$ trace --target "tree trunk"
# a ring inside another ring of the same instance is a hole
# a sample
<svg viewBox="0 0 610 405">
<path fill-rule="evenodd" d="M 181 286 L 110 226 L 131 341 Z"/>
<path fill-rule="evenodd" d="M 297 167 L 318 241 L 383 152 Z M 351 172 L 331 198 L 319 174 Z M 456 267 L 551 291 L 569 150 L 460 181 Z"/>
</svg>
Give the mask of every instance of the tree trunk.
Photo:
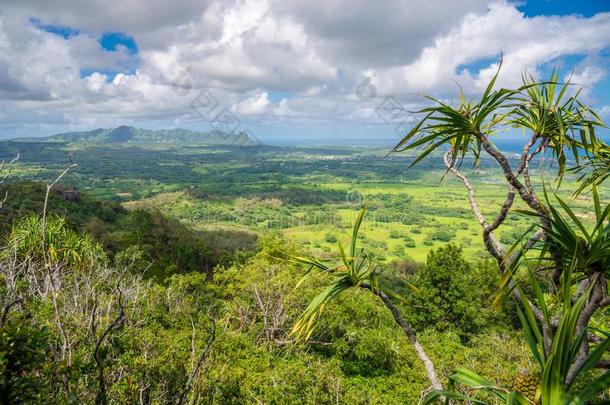
<svg viewBox="0 0 610 405">
<path fill-rule="evenodd" d="M 387 295 L 381 291 L 373 291 L 369 285 L 362 285 L 362 287 L 370 290 L 382 300 L 384 304 L 391 312 L 395 321 L 401 328 L 414 347 L 417 355 L 424 365 L 431 385 L 436 390 L 442 390 L 443 387 L 436 373 L 435 368 L 433 363 L 426 353 L 411 326 L 401 315 L 398 309 Z"/>
</svg>

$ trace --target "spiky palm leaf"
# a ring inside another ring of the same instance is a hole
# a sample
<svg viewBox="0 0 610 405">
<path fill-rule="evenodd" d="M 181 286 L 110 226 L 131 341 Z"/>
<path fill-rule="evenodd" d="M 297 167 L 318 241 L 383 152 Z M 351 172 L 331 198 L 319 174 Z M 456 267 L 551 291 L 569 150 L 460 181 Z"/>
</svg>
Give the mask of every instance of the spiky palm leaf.
<svg viewBox="0 0 610 405">
<path fill-rule="evenodd" d="M 524 260 L 526 252 L 518 251 L 511 268 L 502 281 L 501 288 L 506 289 L 501 296 L 506 296 L 510 285 L 518 289 L 521 301 L 517 311 L 528 346 L 538 366 L 540 382 L 539 393 L 541 404 L 548 405 L 569 403 L 584 404 L 591 400 L 610 384 L 610 371 L 601 375 L 595 380 L 587 383 L 579 392 L 575 392 L 575 382 L 592 369 L 610 347 L 610 336 L 593 348 L 579 367 L 574 366 L 588 329 L 578 332 L 577 322 L 588 301 L 596 276 L 610 269 L 610 204 L 602 209 L 597 190 L 593 187 L 593 199 L 596 222 L 590 230 L 567 204 L 559 196 L 553 195 L 558 204 L 553 205 L 545 187 L 546 208 L 551 226 L 546 228 L 547 240 L 541 241 L 537 247 L 539 254 L 535 259 L 540 262 L 551 261 L 561 268 L 560 288 L 561 308 L 557 329 L 552 327 L 550 314 L 536 274 L 528 268 L 528 284 L 534 296 L 528 300 L 524 291 L 513 276 Z M 509 398 L 508 393 L 481 381 L 464 379 L 462 370 L 456 373 L 455 380 L 474 388 L 492 393 L 506 403 L 524 403 L 518 395 Z M 586 277 L 594 278 L 588 289 L 573 302 L 571 291 L 572 286 Z M 547 349 L 543 328 L 534 315 L 533 304 L 540 308 L 551 345 Z M 548 254 L 549 250 L 553 250 L 552 259 Z M 537 213 L 525 212 L 531 216 Z"/>
<path fill-rule="evenodd" d="M 417 111 L 417 113 L 426 114 L 402 139 L 394 148 L 393 152 L 400 152 L 426 146 L 410 166 L 415 165 L 438 148 L 444 146 L 451 146 L 452 161 L 460 165 L 466 153 L 470 151 L 474 154 L 476 161 L 479 158 L 482 146 L 477 134 L 485 133 L 490 134 L 494 133 L 496 126 L 503 122 L 506 113 L 503 109 L 513 106 L 511 102 L 520 90 L 501 89 L 497 90 L 493 89 L 503 62 L 500 62 L 498 70 L 489 83 L 481 98 L 476 102 L 466 100 L 463 92 L 460 87 L 460 103 L 457 109 L 437 99 L 427 96 L 423 96 L 436 105 Z"/>
<path fill-rule="evenodd" d="M 595 273 L 603 273 L 610 276 L 610 203 L 603 208 L 596 187 L 592 187 L 593 206 L 595 215 L 595 221 L 592 227 L 588 227 L 564 200 L 556 194 L 552 192 L 553 202 L 545 186 L 543 190 L 546 204 L 544 208 L 550 226 L 546 226 L 541 223 L 530 227 L 515 243 L 506 254 L 506 260 L 510 260 L 510 265 L 500 281 L 499 288 L 495 295 L 494 304 L 498 304 L 502 299 L 506 298 L 514 287 L 515 274 L 524 262 L 532 262 L 543 270 L 556 270 L 561 277 L 559 295 L 570 296 L 570 287 Z M 540 240 L 526 251 L 524 247 L 524 240 L 536 226 L 545 230 L 546 240 Z M 522 214 L 536 217 L 540 214 L 530 211 L 518 210 Z"/>
<path fill-rule="evenodd" d="M 439 148 L 448 146 L 451 153 L 451 163 L 459 166 L 467 152 L 472 152 L 476 164 L 480 157 L 482 146 L 480 136 L 484 135 L 487 139 L 501 128 L 510 126 L 531 131 L 533 136 L 543 151 L 549 150 L 558 163 L 557 178 L 561 179 L 566 171 L 567 151 L 571 151 L 579 167 L 580 158 L 589 156 L 602 143 L 595 133 L 595 128 L 604 125 L 595 112 L 581 103 L 579 98 L 580 90 L 571 96 L 567 96 L 571 82 L 559 83 L 559 71 L 553 71 L 549 81 L 543 82 L 536 81 L 532 76 L 523 75 L 523 85 L 516 89 L 494 89 L 502 63 L 500 62 L 498 70 L 490 81 L 484 93 L 478 101 L 466 101 L 464 94 L 460 87 L 460 104 L 455 108 L 437 99 L 425 95 L 434 105 L 415 112 L 425 115 L 401 140 L 394 148 L 395 153 L 424 147 L 417 157 L 409 166 L 413 166 Z"/>
<path fill-rule="evenodd" d="M 534 398 L 527 398 L 520 393 L 508 388 L 499 387 L 475 373 L 465 368 L 458 368 L 450 378 L 453 383 L 459 383 L 468 387 L 475 392 L 483 392 L 496 398 L 504 404 L 539 404 L 543 405 L 570 404 L 585 404 L 592 400 L 610 384 L 610 371 L 606 372 L 576 391 L 574 383 L 593 368 L 610 346 L 610 337 L 608 337 L 590 352 L 583 363 L 577 369 L 572 370 L 587 330 L 577 334 L 577 321 L 585 306 L 591 290 L 589 288 L 573 305 L 569 299 L 565 300 L 558 327 L 552 335 L 551 351 L 547 353 L 544 349 L 544 341 L 543 332 L 533 315 L 530 301 L 524 298 L 518 311 L 519 318 L 529 347 L 538 365 L 540 382 Z M 423 402 L 426 404 L 432 403 L 440 397 L 463 400 L 479 404 L 495 403 L 482 400 L 475 396 L 467 396 L 453 390 L 432 392 Z M 544 299 L 536 280 L 531 281 L 537 286 L 536 300 L 539 305 Z M 569 383 L 568 376 L 573 371 L 573 379 Z M 548 317 L 544 322 L 551 322 Z"/>
<path fill-rule="evenodd" d="M 572 169 L 579 174 L 578 182 L 581 183 L 574 194 L 576 196 L 587 190 L 598 186 L 610 177 L 610 147 L 598 139 L 598 142 L 591 147 L 589 152 L 585 158 L 584 163 Z"/>
<path fill-rule="evenodd" d="M 582 104 L 579 100 L 580 88 L 574 95 L 567 97 L 568 89 L 573 86 L 569 80 L 559 83 L 559 72 L 554 69 L 548 82 L 538 82 L 530 75 L 523 74 L 523 88 L 517 97 L 518 105 L 509 113 L 507 123 L 517 128 L 530 130 L 535 137 L 541 144 L 542 150 L 550 150 L 558 165 L 557 177 L 561 179 L 566 172 L 567 151 L 571 152 L 578 165 L 581 158 L 592 152 L 600 141 L 595 134 L 595 127 L 603 125 L 602 121 L 594 111 Z"/>
<path fill-rule="evenodd" d="M 87 235 L 81 235 L 69 229 L 64 218 L 52 215 L 45 220 L 43 232 L 43 222 L 40 216 L 30 215 L 21 219 L 14 225 L 8 240 L 9 252 L 14 252 L 20 257 L 42 262 L 60 263 L 74 269 L 81 268 L 85 266 L 96 266 L 107 262 L 107 258 L 102 248 Z"/>
<path fill-rule="evenodd" d="M 365 206 L 359 213 L 353 227 L 348 252 L 338 238 L 337 242 L 341 260 L 339 265 L 330 266 L 317 260 L 303 257 L 291 257 L 292 261 L 310 266 L 303 279 L 296 285 L 299 286 L 305 278 L 314 268 L 333 275 L 335 280 L 322 292 L 314 297 L 304 312 L 297 320 L 291 332 L 297 340 L 305 341 L 310 337 L 321 314 L 326 304 L 342 292 L 354 287 L 359 287 L 366 283 L 366 286 L 374 292 L 381 291 L 394 298 L 401 299 L 398 295 L 380 285 L 377 276 L 377 266 L 373 259 L 362 249 L 357 248 L 358 235 L 366 210 Z M 412 289 L 416 290 L 414 286 L 409 285 Z"/>
</svg>

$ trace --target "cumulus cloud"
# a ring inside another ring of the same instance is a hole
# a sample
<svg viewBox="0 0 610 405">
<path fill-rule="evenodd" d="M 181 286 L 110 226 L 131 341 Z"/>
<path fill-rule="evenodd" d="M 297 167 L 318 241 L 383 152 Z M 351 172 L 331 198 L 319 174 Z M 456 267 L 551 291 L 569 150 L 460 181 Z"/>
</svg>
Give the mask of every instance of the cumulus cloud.
<svg viewBox="0 0 610 405">
<path fill-rule="evenodd" d="M 593 89 L 607 82 L 607 51 L 610 47 L 610 11 L 587 18 L 575 15 L 526 17 L 514 4 L 503 1 L 471 0 L 452 2 L 437 0 L 382 0 L 373 4 L 364 0 L 297 0 L 288 2 L 277 0 L 216 0 L 130 1 L 115 7 L 102 0 L 5 0 L 0 7 L 0 124 L 8 136 L 17 129 L 43 134 L 57 130 L 116 125 L 125 123 L 146 126 L 201 125 L 201 117 L 192 108 L 193 99 L 206 88 L 220 104 L 245 120 L 254 119 L 259 123 L 326 122 L 385 123 L 377 108 L 383 97 L 394 95 L 401 104 L 416 107 L 412 92 L 431 92 L 445 98 L 455 94 L 455 79 L 471 94 L 479 93 L 497 69 L 501 51 L 504 57 L 500 85 L 516 86 L 524 69 L 536 77 L 547 73 L 549 66 L 575 58 L 562 72 L 567 76 L 573 68 L 573 82 L 584 85 L 587 98 L 606 106 L 610 101 L 607 97 L 599 100 Z M 112 51 L 101 48 L 99 39 L 109 31 L 123 33 L 136 41 L 138 53 L 119 45 Z M 68 27 L 75 33 L 61 37 L 32 23 L 32 18 L 46 25 Z M 358 93 L 358 87 L 368 75 L 376 96 L 365 100 Z"/>
<path fill-rule="evenodd" d="M 251 97 L 245 99 L 239 102 L 235 105 L 234 109 L 237 113 L 245 115 L 259 115 L 263 113 L 267 112 L 271 104 L 269 100 L 267 92 L 261 92 Z"/>
<path fill-rule="evenodd" d="M 398 88 L 406 92 L 421 91 L 443 91 L 452 86 L 452 80 L 457 79 L 467 90 L 475 91 L 484 89 L 490 79 L 498 71 L 498 63 L 494 62 L 476 72 L 465 68 L 458 70 L 460 66 L 483 59 L 493 57 L 499 59 L 503 52 L 503 63 L 498 84 L 506 86 L 518 86 L 522 72 L 526 71 L 535 77 L 539 76 L 538 68 L 543 64 L 565 55 L 584 55 L 595 54 L 610 46 L 610 13 L 602 13 L 590 18 L 574 16 L 527 18 L 511 4 L 501 2 L 492 4 L 487 12 L 482 14 L 474 13 L 468 14 L 458 26 L 445 35 L 438 37 L 433 45 L 423 49 L 416 61 L 405 66 L 381 71 L 376 74 L 376 83 L 382 92 L 395 93 Z M 583 74 L 588 66 L 580 64 L 578 74 Z"/>
</svg>

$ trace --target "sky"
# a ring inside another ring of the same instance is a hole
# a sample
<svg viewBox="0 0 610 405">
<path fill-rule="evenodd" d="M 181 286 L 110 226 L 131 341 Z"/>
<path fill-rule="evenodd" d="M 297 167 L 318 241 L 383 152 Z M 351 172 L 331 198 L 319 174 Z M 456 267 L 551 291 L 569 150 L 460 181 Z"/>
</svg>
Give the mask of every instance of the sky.
<svg viewBox="0 0 610 405">
<path fill-rule="evenodd" d="M 130 125 L 151 129 L 168 128 L 243 130 L 267 143 L 358 144 L 393 144 L 414 119 L 410 112 L 426 105 L 422 93 L 455 103 L 459 84 L 471 98 L 480 94 L 504 57 L 499 79 L 500 86 L 519 86 L 523 71 L 543 80 L 557 67 L 562 78 L 583 86 L 582 99 L 610 123 L 610 0 L 530 0 L 526 1 L 448 0 L 222 0 L 135 0 L 111 3 L 106 0 L 2 0 L 0 7 L 0 138 L 48 135 L 61 132 Z"/>
</svg>

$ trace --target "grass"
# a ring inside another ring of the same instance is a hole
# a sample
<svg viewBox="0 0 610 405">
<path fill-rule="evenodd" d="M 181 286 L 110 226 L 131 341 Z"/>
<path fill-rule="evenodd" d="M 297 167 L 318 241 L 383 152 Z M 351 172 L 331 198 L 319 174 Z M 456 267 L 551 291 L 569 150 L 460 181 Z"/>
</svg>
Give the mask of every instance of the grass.
<svg viewBox="0 0 610 405">
<path fill-rule="evenodd" d="M 344 239 L 363 201 L 371 206 L 362 229 L 362 245 L 386 262 L 408 258 L 425 262 L 428 251 L 444 244 L 447 237 L 439 234 L 439 230 L 448 232 L 451 240 L 462 245 L 467 256 L 473 258 L 484 255 L 480 228 L 471 214 L 465 187 L 452 176 L 445 176 L 437 155 L 406 173 L 404 160 L 384 157 L 386 150 L 347 148 L 276 148 L 255 157 L 231 154 L 222 148 L 205 147 L 195 148 L 104 148 L 96 147 L 80 147 L 75 156 L 79 166 L 64 179 L 98 198 L 122 201 L 128 207 L 150 207 L 175 217 L 196 229 L 223 228 L 251 229 L 260 233 L 277 232 L 311 248 L 314 254 L 325 255 L 334 250 L 331 234 Z M 49 180 L 62 167 L 66 152 L 43 145 L 34 149 L 30 143 L 26 147 L 39 152 L 29 154 L 15 169 L 14 178 Z M 498 170 L 487 164 L 488 169 L 475 172 L 465 169 L 476 189 L 480 207 L 491 220 L 506 196 L 506 190 Z M 528 227 L 528 219 L 512 213 L 497 235 L 508 241 Z M 577 214 L 591 222 L 584 209 L 592 203 L 586 194 L 574 202 Z M 573 188 L 573 179 L 567 178 L 562 187 L 565 191 Z M 541 173 L 533 173 L 533 180 L 540 183 Z M 610 190 L 603 193 L 602 199 L 610 198 Z M 526 208 L 518 202 L 515 208 Z M 416 246 L 408 247 L 411 240 Z"/>
</svg>

